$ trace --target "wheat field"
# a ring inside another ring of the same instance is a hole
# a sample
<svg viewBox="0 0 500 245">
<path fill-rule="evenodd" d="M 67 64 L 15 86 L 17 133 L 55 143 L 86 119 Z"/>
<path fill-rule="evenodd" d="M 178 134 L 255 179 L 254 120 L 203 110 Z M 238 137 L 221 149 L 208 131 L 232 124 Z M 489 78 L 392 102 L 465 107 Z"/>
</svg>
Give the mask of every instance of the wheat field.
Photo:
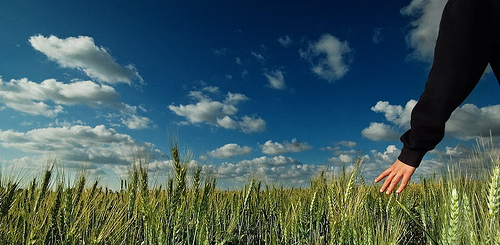
<svg viewBox="0 0 500 245">
<path fill-rule="evenodd" d="M 98 181 L 89 181 L 89 176 L 82 172 L 73 183 L 68 183 L 61 178 L 51 164 L 39 178 L 35 178 L 24 187 L 8 176 L 0 176 L 0 244 L 7 244 L 500 244 L 500 167 L 497 158 L 486 159 L 492 163 L 483 178 L 467 177 L 463 174 L 447 174 L 421 180 L 408 186 L 403 193 L 387 195 L 379 194 L 377 186 L 365 183 L 360 174 L 361 159 L 357 160 L 356 168 L 351 172 L 344 172 L 329 179 L 323 172 L 311 180 L 309 188 L 287 188 L 263 185 L 258 181 L 253 180 L 240 190 L 221 190 L 216 187 L 216 179 L 206 175 L 199 169 L 195 169 L 193 175 L 188 175 L 187 164 L 180 160 L 178 146 L 173 146 L 171 154 L 175 176 L 165 181 L 165 186 L 147 186 L 150 181 L 147 169 L 147 161 L 136 161 L 131 164 L 130 172 L 120 191 L 112 191 L 100 185 Z"/>
</svg>

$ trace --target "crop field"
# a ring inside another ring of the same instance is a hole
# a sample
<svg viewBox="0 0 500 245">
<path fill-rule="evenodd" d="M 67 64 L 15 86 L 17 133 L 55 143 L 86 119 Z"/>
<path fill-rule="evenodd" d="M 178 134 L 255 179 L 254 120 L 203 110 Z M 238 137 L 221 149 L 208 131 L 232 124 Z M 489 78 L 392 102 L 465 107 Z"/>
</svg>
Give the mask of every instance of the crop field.
<svg viewBox="0 0 500 245">
<path fill-rule="evenodd" d="M 361 159 L 353 172 L 344 172 L 330 179 L 323 173 L 312 179 L 309 188 L 287 188 L 264 185 L 257 181 L 249 181 L 246 186 L 238 190 L 221 190 L 216 187 L 216 179 L 208 177 L 199 169 L 188 175 L 187 165 L 180 160 L 177 147 L 172 147 L 172 155 L 174 176 L 164 182 L 164 186 L 148 186 L 147 162 L 139 161 L 132 164 L 128 178 L 120 191 L 110 191 L 83 173 L 72 183 L 68 183 L 59 176 L 54 168 L 48 167 L 43 174 L 22 187 L 19 182 L 6 176 L 0 178 L 0 244 L 500 244 L 500 169 L 497 158 L 485 159 L 491 163 L 483 178 L 468 177 L 464 174 L 446 174 L 421 180 L 411 184 L 400 194 L 385 195 L 378 192 L 378 186 L 364 181 L 360 174 Z"/>
</svg>

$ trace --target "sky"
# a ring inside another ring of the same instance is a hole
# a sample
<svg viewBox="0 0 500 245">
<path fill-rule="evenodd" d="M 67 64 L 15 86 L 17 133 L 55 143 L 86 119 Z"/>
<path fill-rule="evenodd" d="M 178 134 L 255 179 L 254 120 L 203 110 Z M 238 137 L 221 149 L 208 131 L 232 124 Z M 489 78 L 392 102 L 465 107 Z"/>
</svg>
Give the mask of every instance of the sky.
<svg viewBox="0 0 500 245">
<path fill-rule="evenodd" d="M 441 14 L 446 0 L 332 1 L 96 1 L 3 1 L 0 22 L 0 162 L 3 172 L 29 179 L 38 175 L 52 161 L 69 176 L 83 170 L 110 188 L 118 188 L 120 179 L 125 179 L 132 161 L 146 155 L 150 174 L 160 185 L 171 174 L 170 147 L 176 138 L 184 160 L 192 171 L 200 167 L 206 175 L 216 176 L 219 188 L 238 188 L 255 178 L 271 185 L 305 186 L 323 170 L 330 174 L 338 174 L 344 167 L 350 170 L 358 157 L 363 158 L 362 175 L 368 183 L 396 160 L 402 146 L 399 138 L 409 127 L 411 110 L 418 100 L 430 68 Z M 499 85 L 489 68 L 474 91 L 454 113 L 447 125 L 445 139 L 425 157 L 414 178 L 442 171 L 447 163 L 466 163 L 480 136 L 491 136 L 495 141 L 500 127 Z"/>
</svg>

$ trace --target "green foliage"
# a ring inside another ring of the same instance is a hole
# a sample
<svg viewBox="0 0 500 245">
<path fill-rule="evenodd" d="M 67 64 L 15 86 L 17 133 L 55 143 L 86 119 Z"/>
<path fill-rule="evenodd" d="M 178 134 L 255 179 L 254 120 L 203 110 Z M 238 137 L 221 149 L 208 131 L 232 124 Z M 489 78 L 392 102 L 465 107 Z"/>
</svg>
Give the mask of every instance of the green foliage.
<svg viewBox="0 0 500 245">
<path fill-rule="evenodd" d="M 64 179 L 56 175 L 51 164 L 40 178 L 40 184 L 35 177 L 25 189 L 21 188 L 19 182 L 2 180 L 0 184 L 0 240 L 2 244 L 496 244 L 500 238 L 499 227 L 500 169 L 494 157 L 489 177 L 479 180 L 453 173 L 439 178 L 422 179 L 419 183 L 411 183 L 402 194 L 385 195 L 378 192 L 378 186 L 366 185 L 361 177 L 362 165 L 361 158 L 357 160 L 353 171 L 328 178 L 324 171 L 311 180 L 310 188 L 302 189 L 268 186 L 254 180 L 240 190 L 221 190 L 216 188 L 216 179 L 203 173 L 202 168 L 188 169 L 187 161 L 181 159 L 177 145 L 172 146 L 172 161 L 173 176 L 164 182 L 166 187 L 149 185 L 148 162 L 147 157 L 139 151 L 131 166 L 128 178 L 122 182 L 122 188 L 118 193 L 99 186 L 99 181 L 88 183 L 88 176 L 83 173 L 77 176 L 73 184 L 64 183 Z"/>
</svg>

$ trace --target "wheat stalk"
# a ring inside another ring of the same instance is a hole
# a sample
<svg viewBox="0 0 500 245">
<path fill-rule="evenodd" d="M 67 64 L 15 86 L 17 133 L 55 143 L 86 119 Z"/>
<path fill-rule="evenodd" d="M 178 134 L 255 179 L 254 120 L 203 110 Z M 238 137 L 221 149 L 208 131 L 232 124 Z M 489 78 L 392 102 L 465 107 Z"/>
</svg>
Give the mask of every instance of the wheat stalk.
<svg viewBox="0 0 500 245">
<path fill-rule="evenodd" d="M 447 226 L 443 227 L 443 230 L 446 231 L 444 235 L 444 239 L 443 240 L 445 244 L 458 244 L 459 238 L 460 237 L 459 230 L 460 207 L 459 199 L 459 195 L 456 189 L 457 188 L 453 188 L 451 194 L 450 209 L 449 218 L 449 222 Z"/>
<path fill-rule="evenodd" d="M 496 226 L 497 217 L 496 217 L 499 212 L 500 198 L 500 165 L 496 164 L 492 172 L 489 188 L 487 202 L 489 222 L 488 228 L 489 227 L 488 237 L 489 243 L 492 243 L 495 239 L 497 224 Z"/>
<path fill-rule="evenodd" d="M 493 170 L 489 187 L 488 197 L 488 201 L 487 204 L 489 217 L 493 219 L 499 211 L 500 199 L 500 166 L 496 166 Z"/>
<path fill-rule="evenodd" d="M 18 184 L 9 182 L 7 185 L 7 189 L 0 198 L 0 221 L 2 221 L 4 217 L 8 215 L 8 212 L 12 205 L 14 201 L 14 196 L 18 186 Z"/>
<path fill-rule="evenodd" d="M 54 165 L 51 165 L 45 172 L 41 187 L 40 191 L 35 203 L 34 210 L 35 214 L 38 210 L 40 205 L 43 198 L 44 198 L 51 180 L 52 172 Z"/>
<path fill-rule="evenodd" d="M 479 230 L 475 227 L 476 221 L 474 217 L 474 214 L 472 210 L 472 206 L 469 198 L 467 194 L 465 193 L 464 193 L 462 202 L 463 204 L 464 215 L 465 225 L 465 230 L 468 231 L 468 235 L 469 241 L 468 239 L 469 244 L 474 245 L 480 244 L 479 243 L 476 231 Z M 467 235 L 463 237 L 467 238 Z"/>
</svg>

